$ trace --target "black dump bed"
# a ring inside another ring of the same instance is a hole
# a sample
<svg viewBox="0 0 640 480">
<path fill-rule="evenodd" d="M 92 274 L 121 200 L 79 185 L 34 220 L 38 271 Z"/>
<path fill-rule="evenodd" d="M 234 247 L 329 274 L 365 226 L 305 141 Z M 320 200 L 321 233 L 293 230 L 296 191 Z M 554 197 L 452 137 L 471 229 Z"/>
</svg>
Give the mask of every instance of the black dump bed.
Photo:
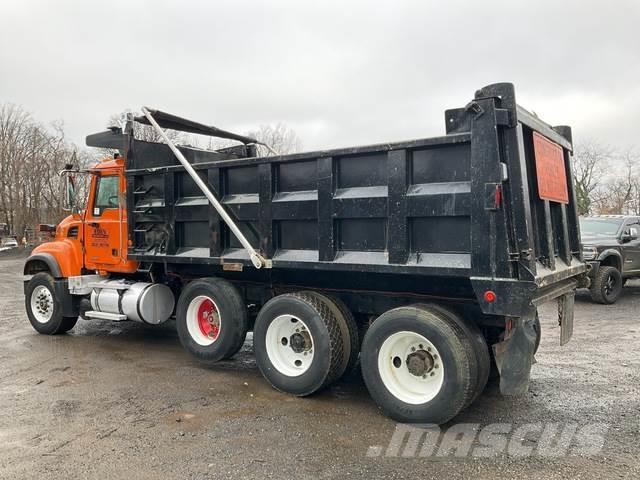
<svg viewBox="0 0 640 480">
<path fill-rule="evenodd" d="M 123 134 L 122 138 L 128 177 L 127 206 L 131 259 L 179 266 L 185 271 L 197 268 L 238 279 L 284 284 L 392 292 L 477 301 L 485 313 L 520 316 L 534 305 L 570 292 L 586 268 L 581 260 L 578 225 L 571 173 L 571 133 L 568 127 L 551 127 L 516 105 L 512 84 L 495 84 L 480 90 L 466 107 L 445 112 L 447 135 L 410 141 L 269 157 L 255 157 L 255 146 L 245 145 L 217 152 L 184 147 L 179 148 L 238 224 L 256 250 L 272 262 L 272 268 L 255 270 L 248 255 L 166 145 L 141 141 Z M 495 302 L 487 302 L 482 295 L 489 289 L 497 295 Z"/>
</svg>

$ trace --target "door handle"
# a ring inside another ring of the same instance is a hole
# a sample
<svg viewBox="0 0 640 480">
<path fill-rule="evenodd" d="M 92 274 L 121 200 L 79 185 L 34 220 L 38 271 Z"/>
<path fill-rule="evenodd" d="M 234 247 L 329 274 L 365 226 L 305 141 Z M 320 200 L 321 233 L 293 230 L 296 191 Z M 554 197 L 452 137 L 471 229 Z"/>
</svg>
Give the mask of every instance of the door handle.
<svg viewBox="0 0 640 480">
<path fill-rule="evenodd" d="M 99 227 L 99 223 L 95 222 L 90 222 L 89 225 L 90 226 L 94 228 L 98 228 Z"/>
</svg>

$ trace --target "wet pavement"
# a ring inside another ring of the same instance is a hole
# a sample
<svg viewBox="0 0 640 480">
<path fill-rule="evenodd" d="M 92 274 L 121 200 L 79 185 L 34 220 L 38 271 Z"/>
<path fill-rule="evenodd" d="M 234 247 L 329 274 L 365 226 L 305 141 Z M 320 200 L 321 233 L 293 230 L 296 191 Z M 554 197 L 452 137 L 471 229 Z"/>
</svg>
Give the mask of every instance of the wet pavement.
<svg viewBox="0 0 640 480">
<path fill-rule="evenodd" d="M 134 478 L 138 479 L 193 478 L 436 478 L 638 478 L 640 471 L 640 281 L 630 282 L 618 304 L 611 306 L 593 305 L 583 293 L 577 300 L 574 339 L 560 348 L 554 304 L 541 309 L 543 337 L 528 394 L 515 398 L 502 398 L 494 385 L 452 422 L 485 425 L 496 423 L 577 425 L 606 424 L 603 450 L 597 455 L 529 456 L 519 457 L 503 453 L 484 458 L 454 456 L 417 458 L 369 457 L 370 446 L 388 446 L 397 424 L 379 413 L 357 371 L 317 396 L 301 399 L 277 393 L 262 379 L 255 364 L 250 339 L 235 358 L 212 367 L 201 366 L 181 348 L 172 322 L 156 328 L 130 322 L 80 321 L 70 334 L 50 337 L 36 334 L 26 319 L 22 289 L 22 259 L 0 259 L 0 478 Z"/>
</svg>

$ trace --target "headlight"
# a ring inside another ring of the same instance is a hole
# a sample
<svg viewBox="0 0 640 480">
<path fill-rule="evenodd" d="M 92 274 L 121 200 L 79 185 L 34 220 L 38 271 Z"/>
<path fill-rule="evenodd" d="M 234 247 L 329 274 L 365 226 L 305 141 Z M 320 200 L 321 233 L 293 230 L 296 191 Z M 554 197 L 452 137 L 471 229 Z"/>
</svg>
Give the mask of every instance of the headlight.
<svg viewBox="0 0 640 480">
<path fill-rule="evenodd" d="M 582 251 L 584 260 L 593 260 L 597 257 L 598 253 L 596 247 L 588 246 L 583 246 Z"/>
</svg>

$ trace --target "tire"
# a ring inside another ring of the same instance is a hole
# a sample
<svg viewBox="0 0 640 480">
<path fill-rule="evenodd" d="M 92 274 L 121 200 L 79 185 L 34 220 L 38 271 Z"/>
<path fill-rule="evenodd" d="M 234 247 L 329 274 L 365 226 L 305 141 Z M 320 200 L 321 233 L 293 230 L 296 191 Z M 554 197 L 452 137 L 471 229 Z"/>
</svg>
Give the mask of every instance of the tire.
<svg viewBox="0 0 640 480">
<path fill-rule="evenodd" d="M 258 314 L 254 328 L 254 347 L 257 365 L 265 379 L 277 390 L 299 396 L 310 395 L 324 388 L 336 379 L 345 362 L 344 356 L 343 333 L 338 320 L 328 305 L 318 295 L 307 292 L 278 295 L 265 304 Z"/>
<path fill-rule="evenodd" d="M 437 311 L 416 306 L 395 308 L 384 313 L 373 322 L 364 339 L 361 354 L 361 363 L 363 378 L 373 399 L 388 416 L 399 422 L 416 422 L 442 424 L 450 420 L 460 412 L 474 392 L 473 364 L 476 354 L 469 347 L 468 337 L 462 328 Z M 423 353 L 420 357 L 413 355 Z"/>
<path fill-rule="evenodd" d="M 343 361 L 343 366 L 336 379 L 337 380 L 354 369 L 358 361 L 360 350 L 360 339 L 357 325 L 352 313 L 342 300 L 334 296 L 325 295 L 318 292 L 305 292 L 316 296 L 326 303 L 336 318 L 340 323 L 343 339 L 344 356 Z"/>
<path fill-rule="evenodd" d="M 450 322 L 455 322 L 465 333 L 469 340 L 471 348 L 475 355 L 475 362 L 471 362 L 472 367 L 475 371 L 475 385 L 473 389 L 473 393 L 466 403 L 464 409 L 471 404 L 480 396 L 486 387 L 488 381 L 491 368 L 491 357 L 486 340 L 479 327 L 471 321 L 467 321 L 455 312 L 443 306 L 439 305 L 429 304 L 424 307 L 429 308 L 447 317 Z"/>
<path fill-rule="evenodd" d="M 59 300 L 55 295 L 55 287 L 54 279 L 49 273 L 41 272 L 34 275 L 28 282 L 25 294 L 25 304 L 28 318 L 31 324 L 36 331 L 42 334 L 52 335 L 64 333 L 73 328 L 77 321 L 77 317 L 63 317 L 62 312 L 63 308 Z"/>
<path fill-rule="evenodd" d="M 619 270 L 614 267 L 608 266 L 601 266 L 596 273 L 591 286 L 590 291 L 591 297 L 594 302 L 602 304 L 613 304 L 619 297 L 622 291 L 622 278 Z"/>
<path fill-rule="evenodd" d="M 176 327 L 180 341 L 184 348 L 200 361 L 210 364 L 231 357 L 241 348 L 245 340 L 248 328 L 246 305 L 238 290 L 229 282 L 220 278 L 204 278 L 190 282 L 180 294 L 176 310 Z"/>
</svg>

